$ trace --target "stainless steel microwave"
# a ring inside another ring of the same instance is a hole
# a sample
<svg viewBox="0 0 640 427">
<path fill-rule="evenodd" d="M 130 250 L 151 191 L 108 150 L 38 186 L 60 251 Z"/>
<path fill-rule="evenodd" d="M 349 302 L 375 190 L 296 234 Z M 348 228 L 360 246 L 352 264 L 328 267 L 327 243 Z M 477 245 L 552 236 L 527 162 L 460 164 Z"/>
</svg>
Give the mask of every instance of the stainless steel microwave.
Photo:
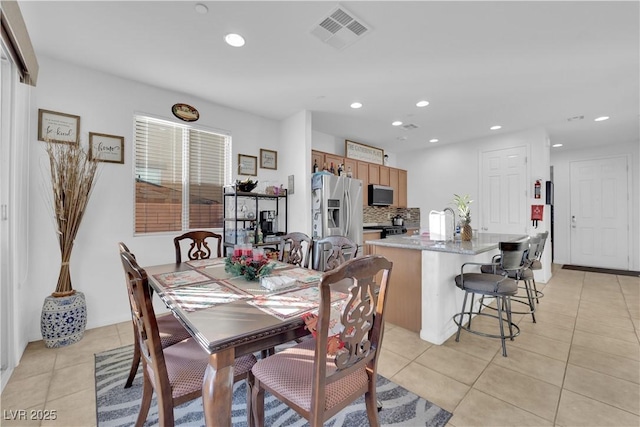
<svg viewBox="0 0 640 427">
<path fill-rule="evenodd" d="M 393 204 L 393 188 L 391 187 L 373 184 L 368 184 L 368 206 L 389 206 Z"/>
</svg>

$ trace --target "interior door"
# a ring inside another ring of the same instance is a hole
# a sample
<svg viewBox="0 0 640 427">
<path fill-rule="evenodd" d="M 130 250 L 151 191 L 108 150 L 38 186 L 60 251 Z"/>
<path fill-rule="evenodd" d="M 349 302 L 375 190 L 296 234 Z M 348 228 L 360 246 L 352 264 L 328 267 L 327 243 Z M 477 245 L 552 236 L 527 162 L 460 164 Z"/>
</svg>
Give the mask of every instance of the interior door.
<svg viewBox="0 0 640 427">
<path fill-rule="evenodd" d="M 629 269 L 629 243 L 628 166 L 626 157 L 610 158 L 570 162 L 570 189 L 571 201 L 570 214 L 571 264 L 576 265 L 618 269 Z"/>
<path fill-rule="evenodd" d="M 482 152 L 480 209 L 482 214 L 479 225 L 482 231 L 496 233 L 522 234 L 527 232 L 527 214 L 526 210 L 527 194 L 527 187 L 526 182 L 527 170 L 526 147 L 523 146 Z M 474 219 L 472 216 L 472 228 L 477 228 L 473 224 Z"/>
</svg>

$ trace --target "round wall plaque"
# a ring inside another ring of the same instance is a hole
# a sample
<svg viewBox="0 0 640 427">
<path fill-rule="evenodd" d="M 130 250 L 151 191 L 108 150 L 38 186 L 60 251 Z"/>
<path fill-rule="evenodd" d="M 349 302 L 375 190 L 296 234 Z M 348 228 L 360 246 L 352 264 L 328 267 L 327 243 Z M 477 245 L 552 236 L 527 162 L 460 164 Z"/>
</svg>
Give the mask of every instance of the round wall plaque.
<svg viewBox="0 0 640 427">
<path fill-rule="evenodd" d="M 198 110 L 191 106 L 187 104 L 181 103 L 177 103 L 172 106 L 172 113 L 178 118 L 184 121 L 189 122 L 197 121 L 199 118 L 199 114 Z"/>
</svg>

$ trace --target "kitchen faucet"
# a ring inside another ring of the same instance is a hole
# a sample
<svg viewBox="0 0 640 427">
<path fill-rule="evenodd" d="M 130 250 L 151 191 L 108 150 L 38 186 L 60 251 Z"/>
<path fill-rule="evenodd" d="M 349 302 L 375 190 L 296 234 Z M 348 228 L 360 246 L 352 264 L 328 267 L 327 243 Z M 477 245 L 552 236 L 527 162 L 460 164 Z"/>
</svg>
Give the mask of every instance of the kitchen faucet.
<svg viewBox="0 0 640 427">
<path fill-rule="evenodd" d="M 453 219 L 453 231 L 452 240 L 455 241 L 456 233 L 456 218 L 454 210 L 451 208 L 447 207 L 443 209 L 443 212 L 450 211 L 452 215 Z M 445 232 L 446 230 L 446 219 L 445 221 Z"/>
</svg>

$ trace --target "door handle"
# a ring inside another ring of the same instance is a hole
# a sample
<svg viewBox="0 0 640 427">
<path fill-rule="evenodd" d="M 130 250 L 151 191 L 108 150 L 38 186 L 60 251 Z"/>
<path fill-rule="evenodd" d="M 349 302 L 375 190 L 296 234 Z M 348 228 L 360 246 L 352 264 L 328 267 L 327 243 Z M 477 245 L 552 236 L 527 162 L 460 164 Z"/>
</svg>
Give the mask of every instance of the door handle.
<svg viewBox="0 0 640 427">
<path fill-rule="evenodd" d="M 576 228 L 576 219 L 575 215 L 572 215 L 571 220 L 571 228 Z"/>
</svg>

